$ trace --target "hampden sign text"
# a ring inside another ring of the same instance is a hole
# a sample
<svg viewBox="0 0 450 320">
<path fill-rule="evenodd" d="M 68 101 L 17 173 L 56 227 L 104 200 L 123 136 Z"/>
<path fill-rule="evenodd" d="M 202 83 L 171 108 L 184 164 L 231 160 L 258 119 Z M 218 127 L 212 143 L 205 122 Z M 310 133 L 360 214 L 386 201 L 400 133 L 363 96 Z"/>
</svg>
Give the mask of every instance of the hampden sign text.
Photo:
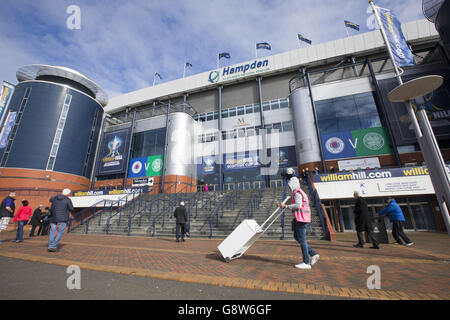
<svg viewBox="0 0 450 320">
<path fill-rule="evenodd" d="M 218 71 L 211 71 L 209 75 L 209 82 L 214 83 L 221 81 L 235 79 L 245 75 L 250 75 L 262 72 L 268 71 L 270 70 L 269 63 L 269 59 L 265 59 L 261 60 L 254 60 L 253 62 L 240 65 L 236 66 L 230 66 L 222 68 L 222 72 Z"/>
</svg>

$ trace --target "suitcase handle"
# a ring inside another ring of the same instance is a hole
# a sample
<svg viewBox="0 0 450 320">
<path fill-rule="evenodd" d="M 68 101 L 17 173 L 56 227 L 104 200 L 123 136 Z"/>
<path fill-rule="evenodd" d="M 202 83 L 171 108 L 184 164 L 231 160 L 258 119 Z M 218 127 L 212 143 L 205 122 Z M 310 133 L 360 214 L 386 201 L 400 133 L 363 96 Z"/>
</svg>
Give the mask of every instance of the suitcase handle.
<svg viewBox="0 0 450 320">
<path fill-rule="evenodd" d="M 264 230 L 264 227 L 281 208 L 278 205 L 278 207 L 266 220 L 261 226 L 261 229 L 263 229 L 263 232 L 267 231 L 270 227 L 278 218 L 285 210 L 284 208 L 272 221 Z M 290 197 L 286 197 L 284 201 L 281 203 L 285 204 L 288 201 Z"/>
</svg>

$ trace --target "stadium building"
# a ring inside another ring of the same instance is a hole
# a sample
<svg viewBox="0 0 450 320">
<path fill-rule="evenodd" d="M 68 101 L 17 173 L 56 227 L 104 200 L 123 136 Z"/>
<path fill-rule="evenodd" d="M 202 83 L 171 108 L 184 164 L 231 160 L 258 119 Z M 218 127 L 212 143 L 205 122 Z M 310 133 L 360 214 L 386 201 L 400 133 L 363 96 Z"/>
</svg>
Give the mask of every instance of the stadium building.
<svg viewBox="0 0 450 320">
<path fill-rule="evenodd" d="M 404 106 L 387 100 L 387 95 L 397 84 L 394 78 L 393 67 L 380 32 L 376 30 L 275 55 L 266 56 L 153 86 L 112 98 L 107 102 L 102 90 L 90 80 L 74 71 L 58 67 L 27 66 L 19 70 L 17 85 L 8 110 L 18 113 L 5 147 L 0 150 L 2 185 L 15 188 L 55 190 L 70 182 L 73 190 L 93 190 L 129 188 L 135 185 L 149 184 L 153 193 L 195 192 L 207 186 L 209 190 L 239 190 L 283 187 L 282 169 L 289 167 L 320 171 L 313 179 L 335 231 L 353 230 L 353 190 L 360 190 L 374 213 L 381 209 L 387 196 L 394 195 L 405 213 L 406 229 L 446 231 L 420 150 Z M 416 65 L 402 68 L 404 81 L 424 75 L 437 74 L 444 76 L 445 84 L 426 99 L 429 116 L 445 161 L 450 161 L 450 81 L 448 52 L 433 24 L 425 19 L 403 24 L 403 32 L 414 54 Z M 30 128 L 43 129 L 37 136 Z"/>
</svg>

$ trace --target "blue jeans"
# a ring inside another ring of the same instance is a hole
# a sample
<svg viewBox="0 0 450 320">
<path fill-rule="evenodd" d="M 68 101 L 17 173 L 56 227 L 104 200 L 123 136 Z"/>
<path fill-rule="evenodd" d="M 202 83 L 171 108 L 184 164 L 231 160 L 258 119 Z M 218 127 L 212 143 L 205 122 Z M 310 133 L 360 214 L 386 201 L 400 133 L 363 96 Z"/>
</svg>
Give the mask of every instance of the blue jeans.
<svg viewBox="0 0 450 320">
<path fill-rule="evenodd" d="M 302 250 L 303 262 L 306 264 L 310 264 L 310 261 L 309 256 L 313 256 L 317 254 L 308 244 L 306 238 L 306 228 L 308 224 L 309 223 L 297 222 L 296 222 L 294 230 L 294 237 L 300 245 Z"/>
<path fill-rule="evenodd" d="M 23 229 L 26 221 L 18 221 L 18 224 L 16 236 L 15 240 L 19 241 L 23 241 Z"/>
<path fill-rule="evenodd" d="M 50 223 L 50 230 L 49 235 L 48 248 L 56 249 L 65 231 L 67 224 L 66 222 L 58 222 L 57 224 L 55 223 Z"/>
</svg>

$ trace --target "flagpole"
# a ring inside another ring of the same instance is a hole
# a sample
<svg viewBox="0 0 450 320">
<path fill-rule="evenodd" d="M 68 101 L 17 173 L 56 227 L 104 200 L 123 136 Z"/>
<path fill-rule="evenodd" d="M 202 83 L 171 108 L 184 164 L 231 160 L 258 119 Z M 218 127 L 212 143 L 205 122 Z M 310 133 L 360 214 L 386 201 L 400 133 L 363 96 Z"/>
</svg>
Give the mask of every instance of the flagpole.
<svg viewBox="0 0 450 320">
<path fill-rule="evenodd" d="M 153 86 L 155 85 L 156 75 L 157 74 L 154 75 Z"/>
<path fill-rule="evenodd" d="M 257 46 L 255 43 L 255 54 L 256 60 L 258 58 L 257 51 Z"/>
<path fill-rule="evenodd" d="M 347 32 L 347 37 L 349 37 L 348 27 L 346 26 L 345 25 L 346 34 Z"/>
<path fill-rule="evenodd" d="M 184 65 L 183 78 L 185 77 L 186 69 L 186 62 Z"/>
</svg>

